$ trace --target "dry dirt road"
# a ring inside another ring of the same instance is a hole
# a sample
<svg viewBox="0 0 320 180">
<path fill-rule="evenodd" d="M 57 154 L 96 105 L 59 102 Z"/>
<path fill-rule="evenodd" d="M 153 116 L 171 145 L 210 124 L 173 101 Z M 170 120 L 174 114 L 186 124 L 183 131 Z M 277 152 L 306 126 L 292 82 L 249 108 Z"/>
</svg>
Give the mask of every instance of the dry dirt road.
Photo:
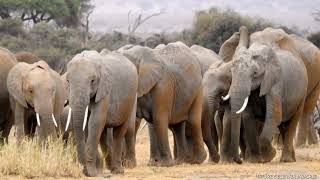
<svg viewBox="0 0 320 180">
<path fill-rule="evenodd" d="M 166 168 L 164 167 L 149 167 L 147 164 L 149 157 L 149 141 L 147 128 L 146 128 L 140 132 L 137 137 L 136 151 L 137 155 L 137 167 L 133 169 L 126 169 L 124 175 L 112 175 L 106 170 L 101 177 L 88 179 L 100 179 L 104 178 L 119 179 L 156 179 L 160 180 L 167 179 L 300 179 L 320 179 L 320 145 L 296 149 L 296 154 L 297 162 L 293 163 L 279 163 L 281 150 L 277 150 L 277 156 L 272 162 L 264 164 L 257 164 L 243 163 L 242 165 L 234 164 L 211 164 L 206 161 L 206 162 L 200 165 L 194 165 L 184 164 L 173 167 Z M 172 145 L 172 137 L 170 134 L 171 140 Z"/>
</svg>

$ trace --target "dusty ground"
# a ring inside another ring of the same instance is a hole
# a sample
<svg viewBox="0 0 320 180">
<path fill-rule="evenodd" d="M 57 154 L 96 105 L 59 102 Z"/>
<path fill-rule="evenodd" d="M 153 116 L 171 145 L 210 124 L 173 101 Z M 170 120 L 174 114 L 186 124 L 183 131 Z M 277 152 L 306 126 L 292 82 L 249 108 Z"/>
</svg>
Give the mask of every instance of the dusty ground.
<svg viewBox="0 0 320 180">
<path fill-rule="evenodd" d="M 280 179 L 278 178 L 287 179 L 291 176 L 291 179 L 303 179 L 300 177 L 305 177 L 304 179 L 320 179 L 320 145 L 296 149 L 296 154 L 297 162 L 293 163 L 279 163 L 280 154 L 281 150 L 278 150 L 277 157 L 272 162 L 265 164 L 251 164 L 245 163 L 241 165 L 233 164 L 211 164 L 206 161 L 206 162 L 200 165 L 193 165 L 185 164 L 169 168 L 159 167 L 149 167 L 147 164 L 149 157 L 149 141 L 147 129 L 147 128 L 138 133 L 136 148 L 138 166 L 133 169 L 126 169 L 124 175 L 112 175 L 107 169 L 99 177 L 91 178 L 83 177 L 79 179 L 103 179 L 107 178 L 116 179 L 187 179 Z M 0 179 L 23 179 L 22 177 L 12 176 L 5 176 Z M 270 177 L 270 175 L 279 175 L 279 178 Z M 170 140 L 172 145 L 172 136 L 170 133 Z M 269 178 L 265 177 L 269 174 Z M 47 178 L 51 180 L 55 178 Z"/>
<path fill-rule="evenodd" d="M 126 169 L 124 175 L 112 175 L 106 171 L 102 177 L 110 177 L 113 179 L 230 179 L 228 178 L 237 179 L 259 179 L 259 174 L 260 175 L 291 175 L 296 177 L 299 175 L 312 175 L 310 179 L 315 178 L 320 179 L 320 147 L 319 145 L 311 147 L 302 148 L 296 150 L 296 154 L 297 162 L 293 163 L 279 163 L 280 154 L 281 150 L 278 150 L 277 156 L 271 163 L 263 164 L 253 164 L 245 163 L 241 165 L 233 164 L 209 164 L 207 161 L 200 165 L 193 165 L 185 164 L 169 168 L 155 167 L 149 167 L 147 164 L 149 157 L 149 140 L 147 127 L 138 134 L 136 147 L 138 167 L 131 169 Z M 260 179 L 264 179 L 261 176 Z M 171 143 L 172 145 L 172 138 Z"/>
</svg>

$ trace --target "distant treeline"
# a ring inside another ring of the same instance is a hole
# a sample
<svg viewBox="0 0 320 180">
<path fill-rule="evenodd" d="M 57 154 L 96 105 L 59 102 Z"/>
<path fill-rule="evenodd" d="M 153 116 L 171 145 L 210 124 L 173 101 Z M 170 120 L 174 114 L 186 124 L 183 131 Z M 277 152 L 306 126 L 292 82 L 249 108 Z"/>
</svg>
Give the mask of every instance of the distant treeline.
<svg viewBox="0 0 320 180">
<path fill-rule="evenodd" d="M 218 53 L 219 49 L 223 42 L 239 29 L 240 25 L 246 25 L 249 29 L 252 32 L 264 29 L 266 27 L 275 27 L 284 29 L 287 33 L 298 33 L 297 30 L 293 30 L 284 26 L 277 26 L 263 19 L 254 19 L 249 17 L 243 16 L 236 12 L 231 10 L 220 10 L 216 8 L 197 12 L 194 18 L 194 22 L 192 28 L 184 30 L 180 32 L 165 32 L 154 34 L 149 37 L 144 39 L 136 36 L 130 38 L 126 33 L 118 32 L 99 34 L 90 33 L 86 29 L 79 27 L 70 27 L 66 26 L 62 27 L 55 23 L 43 21 L 34 24 L 32 27 L 26 26 L 24 21 L 19 18 L 5 18 L 0 20 L 0 46 L 5 47 L 14 52 L 23 51 L 30 51 L 35 53 L 41 57 L 52 60 L 64 58 L 70 58 L 75 54 L 85 49 L 94 49 L 99 51 L 104 48 L 112 50 L 116 49 L 128 43 L 139 44 L 153 48 L 159 44 L 165 44 L 176 41 L 182 41 L 189 45 L 198 44 L 211 49 Z M 319 47 L 320 43 L 320 32 L 309 36 L 308 39 L 313 42 Z"/>
</svg>

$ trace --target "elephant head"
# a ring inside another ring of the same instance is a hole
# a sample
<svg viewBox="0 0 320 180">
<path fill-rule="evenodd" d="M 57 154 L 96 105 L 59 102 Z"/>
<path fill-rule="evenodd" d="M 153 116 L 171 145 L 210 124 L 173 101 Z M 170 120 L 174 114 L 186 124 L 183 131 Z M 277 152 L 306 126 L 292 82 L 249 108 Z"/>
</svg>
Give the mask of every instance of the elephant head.
<svg viewBox="0 0 320 180">
<path fill-rule="evenodd" d="M 249 40 L 249 34 L 247 28 L 241 26 L 240 31 L 240 36 L 239 43 L 234 53 L 232 65 L 231 70 L 232 77 L 232 81 L 228 95 L 230 97 L 231 111 L 231 117 L 232 121 L 231 126 L 231 142 L 230 144 L 233 157 L 237 159 L 239 154 L 238 152 L 240 132 L 241 114 L 245 109 L 248 103 L 249 98 L 251 91 L 260 88 L 260 97 L 266 95 L 270 90 L 274 84 L 276 80 L 277 76 L 280 72 L 280 68 L 275 53 L 271 47 L 257 43 L 252 44 L 248 50 Z"/>
<path fill-rule="evenodd" d="M 47 63 L 43 61 L 39 61 L 33 64 L 29 64 L 22 62 L 18 63 L 10 72 L 8 76 L 7 83 L 8 88 L 10 95 L 14 98 L 15 102 L 22 106 L 25 109 L 32 107 L 36 114 L 38 127 L 39 129 L 40 141 L 44 140 L 47 136 L 55 134 L 55 125 L 57 128 L 58 125 L 55 119 L 54 110 L 58 100 L 55 98 L 58 96 L 57 93 L 59 87 L 57 87 L 57 81 L 52 73 L 54 73 L 49 67 Z"/>
<path fill-rule="evenodd" d="M 203 102 L 208 104 L 207 105 L 209 110 L 210 110 L 208 114 L 210 120 L 213 120 L 216 112 L 220 107 L 220 106 L 223 102 L 224 101 L 228 100 L 227 94 L 229 90 L 231 83 L 232 78 L 231 73 L 231 62 L 225 63 L 221 61 L 216 61 L 218 62 L 213 63 L 210 67 L 205 74 L 203 78 L 203 92 L 205 97 L 207 97 L 207 102 Z"/>
<path fill-rule="evenodd" d="M 111 85 L 109 73 L 107 66 L 103 64 L 103 58 L 98 52 L 94 51 L 84 51 L 81 53 L 76 55 L 67 65 L 66 80 L 68 84 L 69 92 L 69 104 L 72 110 L 68 111 L 71 113 L 73 134 L 74 134 L 77 146 L 78 154 L 78 158 L 81 164 L 85 164 L 85 142 L 84 131 L 86 124 L 88 116 L 88 109 L 91 103 L 97 103 L 103 100 L 104 98 L 109 96 L 111 89 Z M 69 119 L 67 123 L 68 125 L 70 122 L 70 117 Z"/>
<path fill-rule="evenodd" d="M 140 97 L 148 93 L 156 84 L 162 77 L 164 72 L 165 67 L 162 59 L 158 53 L 157 53 L 153 50 L 149 48 L 140 46 L 126 46 L 126 48 L 121 48 L 117 50 L 125 56 L 136 66 L 138 73 L 139 77 L 138 88 L 138 97 Z"/>
</svg>

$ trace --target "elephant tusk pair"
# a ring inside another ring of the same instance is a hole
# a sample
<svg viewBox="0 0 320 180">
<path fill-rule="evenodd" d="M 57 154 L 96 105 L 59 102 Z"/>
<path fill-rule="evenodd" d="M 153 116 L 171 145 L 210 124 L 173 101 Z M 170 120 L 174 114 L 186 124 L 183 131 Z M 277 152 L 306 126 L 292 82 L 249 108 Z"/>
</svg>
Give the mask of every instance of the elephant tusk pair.
<svg viewBox="0 0 320 180">
<path fill-rule="evenodd" d="M 67 121 L 65 129 L 65 133 L 67 131 L 71 120 L 71 115 L 72 111 L 71 107 L 69 107 L 68 118 L 67 116 Z M 88 107 L 87 105 L 85 112 L 84 120 L 83 125 L 83 131 L 84 131 L 86 126 L 88 113 Z"/>
<path fill-rule="evenodd" d="M 68 129 L 68 127 L 70 123 L 72 110 L 70 106 L 69 108 L 67 120 L 67 123 L 65 129 L 65 133 Z"/>
<path fill-rule="evenodd" d="M 228 93 L 226 96 L 222 96 L 223 101 L 227 101 L 230 97 L 230 95 Z"/>
<path fill-rule="evenodd" d="M 38 126 L 40 126 L 40 118 L 39 113 L 36 113 L 36 117 Z M 55 126 L 58 127 L 57 124 L 57 123 L 53 114 L 52 115 L 52 119 L 54 123 Z"/>
<path fill-rule="evenodd" d="M 246 97 L 246 99 L 245 99 L 243 104 L 241 108 L 242 109 L 240 109 L 235 113 L 238 114 L 239 114 L 243 112 L 247 106 L 248 102 L 248 98 L 250 97 Z"/>
<path fill-rule="evenodd" d="M 87 105 L 85 112 L 84 120 L 83 125 L 83 131 L 84 131 L 86 126 L 88 113 L 88 107 Z"/>
</svg>

